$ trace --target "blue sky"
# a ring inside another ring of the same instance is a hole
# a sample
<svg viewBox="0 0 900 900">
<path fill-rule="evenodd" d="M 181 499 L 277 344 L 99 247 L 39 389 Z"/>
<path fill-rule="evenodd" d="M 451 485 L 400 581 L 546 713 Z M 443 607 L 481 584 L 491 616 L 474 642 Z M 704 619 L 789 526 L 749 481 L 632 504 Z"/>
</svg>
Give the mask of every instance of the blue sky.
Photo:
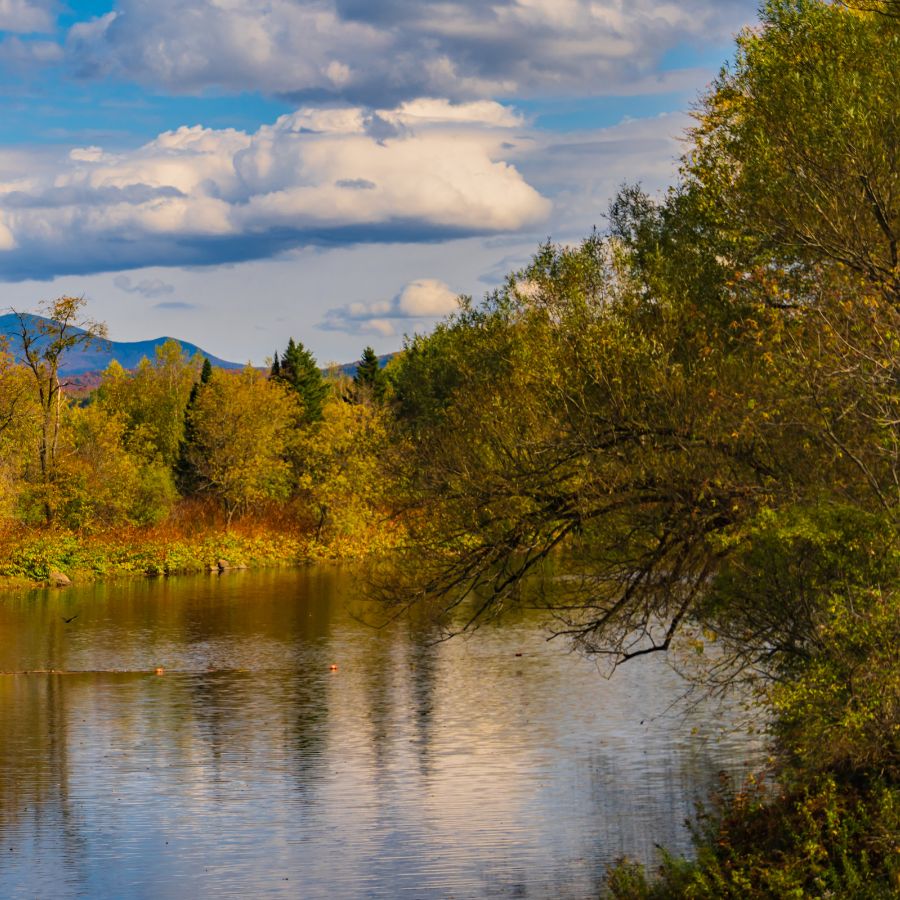
<svg viewBox="0 0 900 900">
<path fill-rule="evenodd" d="M 756 4 L 745 0 L 494 0 L 93 0 L 0 0 L 0 272 L 6 305 L 26 309 L 64 293 L 87 296 L 92 316 L 107 321 L 114 339 L 131 340 L 170 334 L 194 341 L 220 357 L 260 363 L 292 335 L 308 345 L 321 361 L 354 359 L 367 343 L 381 352 L 399 348 L 404 333 L 428 329 L 461 292 L 478 296 L 524 262 L 543 239 L 574 241 L 600 224 L 609 198 L 623 181 L 639 181 L 654 191 L 673 181 L 687 109 L 731 53 L 734 32 L 755 18 Z"/>
</svg>

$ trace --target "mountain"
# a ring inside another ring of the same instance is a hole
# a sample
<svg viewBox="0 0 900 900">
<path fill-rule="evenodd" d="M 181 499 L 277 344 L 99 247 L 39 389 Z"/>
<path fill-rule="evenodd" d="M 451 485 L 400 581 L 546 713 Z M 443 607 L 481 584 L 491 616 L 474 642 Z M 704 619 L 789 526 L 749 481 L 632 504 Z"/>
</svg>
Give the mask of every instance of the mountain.
<svg viewBox="0 0 900 900">
<path fill-rule="evenodd" d="M 156 348 L 172 338 L 164 336 L 150 340 L 127 342 L 107 340 L 91 342 L 88 346 L 75 346 L 63 356 L 60 367 L 60 373 L 69 376 L 102 371 L 114 360 L 127 369 L 134 369 L 144 357 L 153 359 Z M 21 355 L 20 323 L 17 316 L 11 313 L 0 316 L 0 338 L 7 337 L 9 351 L 19 359 Z M 213 366 L 228 369 L 243 369 L 243 364 L 226 361 L 216 357 L 190 342 L 174 338 L 188 355 L 199 354 L 208 358 Z M 38 323 L 49 321 L 30 314 L 25 316 L 30 330 L 36 332 Z"/>
</svg>

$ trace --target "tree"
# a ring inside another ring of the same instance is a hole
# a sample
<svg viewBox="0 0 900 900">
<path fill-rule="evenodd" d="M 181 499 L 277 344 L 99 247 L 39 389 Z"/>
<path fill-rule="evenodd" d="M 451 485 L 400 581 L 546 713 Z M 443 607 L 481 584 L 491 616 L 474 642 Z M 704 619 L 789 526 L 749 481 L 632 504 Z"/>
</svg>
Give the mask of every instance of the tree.
<svg viewBox="0 0 900 900">
<path fill-rule="evenodd" d="M 199 379 L 192 384 L 187 402 L 183 408 L 181 417 L 182 425 L 182 437 L 178 450 L 178 455 L 174 470 L 176 484 L 180 493 L 185 496 L 195 493 L 201 484 L 193 457 L 193 449 L 196 442 L 196 434 L 191 415 L 203 386 L 207 385 L 211 379 L 213 371 L 209 358 L 204 357 Z"/>
<path fill-rule="evenodd" d="M 711 681 L 726 686 L 747 674 L 781 676 L 812 644 L 824 602 L 798 568 L 791 582 L 765 555 L 746 555 L 761 540 L 762 524 L 774 509 L 780 529 L 807 506 L 858 509 L 865 515 L 847 518 L 837 541 L 853 539 L 866 559 L 884 555 L 884 541 L 854 525 L 883 507 L 898 467 L 896 359 L 887 355 L 896 332 L 870 307 L 846 329 L 823 329 L 823 312 L 839 313 L 826 293 L 817 309 L 785 310 L 768 302 L 768 284 L 748 276 L 733 284 L 718 276 L 717 241 L 699 251 L 683 218 L 690 206 L 676 194 L 679 214 L 636 206 L 629 238 L 590 238 L 577 248 L 543 247 L 531 265 L 480 307 L 465 309 L 426 338 L 417 338 L 403 351 L 394 381 L 399 415 L 394 440 L 409 462 L 399 481 L 408 487 L 402 507 L 413 542 L 409 598 L 437 597 L 447 617 L 471 603 L 471 623 L 510 604 L 558 548 L 565 547 L 583 577 L 556 583 L 544 598 L 554 630 L 613 663 L 695 641 L 706 627 L 727 637 L 728 656 Z M 814 541 L 825 541 L 826 517 L 807 514 L 803 520 Z M 757 584 L 752 600 L 744 600 L 737 587 Z M 892 534 L 895 512 L 885 509 L 885 528 Z"/>
<path fill-rule="evenodd" d="M 379 360 L 372 347 L 367 346 L 364 350 L 353 378 L 354 389 L 357 401 L 368 400 L 378 403 L 383 402 L 387 387 L 387 382 Z"/>
<path fill-rule="evenodd" d="M 750 552 L 771 514 L 785 534 L 799 519 L 820 543 L 830 532 L 822 509 L 847 509 L 898 526 L 900 454 L 895 241 L 900 213 L 895 92 L 896 24 L 882 17 L 809 0 L 768 3 L 762 29 L 742 34 L 735 72 L 725 72 L 702 110 L 685 165 L 686 180 L 657 204 L 635 189 L 624 190 L 612 207 L 610 240 L 594 236 L 577 248 L 546 247 L 503 290 L 407 346 L 394 382 L 401 427 L 396 439 L 409 449 L 407 524 L 424 551 L 412 564 L 414 592 L 438 597 L 448 612 L 471 600 L 475 617 L 503 608 L 559 546 L 576 555 L 583 580 L 555 586 L 554 627 L 588 650 L 618 661 L 670 648 L 679 635 L 693 640 L 705 626 L 731 636 L 731 673 L 778 676 L 812 646 L 825 603 L 823 590 L 811 600 L 799 576 L 788 591 L 778 570 Z M 846 526 L 874 559 L 885 547 Z M 753 602 L 743 600 L 737 586 L 757 583 Z"/>
<path fill-rule="evenodd" d="M 13 357 L 9 352 L 6 339 L 0 339 L 0 436 L 14 428 L 21 418 L 27 414 L 26 406 L 27 402 L 27 385 L 23 378 L 23 370 L 15 365 Z"/>
<path fill-rule="evenodd" d="M 199 359 L 190 359 L 177 341 L 170 339 L 155 349 L 153 361 L 143 358 L 134 372 L 126 373 L 116 361 L 108 367 L 97 393 L 97 401 L 109 411 L 124 416 L 127 426 L 126 439 L 135 450 L 151 458 L 156 456 L 170 469 L 175 467 L 184 435 L 184 411 L 197 376 Z"/>
<path fill-rule="evenodd" d="M 29 379 L 30 373 L 22 366 L 15 364 L 5 341 L 0 341 L 0 517 L 14 513 L 21 481 L 24 459 L 23 448 L 37 444 L 33 424 L 37 416 Z"/>
<path fill-rule="evenodd" d="M 762 26 L 740 34 L 735 66 L 724 70 L 701 106 L 686 167 L 687 175 L 703 186 L 710 208 L 716 208 L 721 229 L 734 235 L 733 246 L 745 256 L 748 250 L 790 265 L 828 262 L 848 268 L 900 306 L 900 111 L 896 102 L 897 43 L 900 35 L 896 4 L 874 2 L 843 5 L 807 0 L 770 0 L 762 9 Z M 892 17 L 878 14 L 893 9 Z"/>
<path fill-rule="evenodd" d="M 299 403 L 293 392 L 248 366 L 242 373 L 233 374 L 214 369 L 207 382 L 201 382 L 187 415 L 190 440 L 185 449 L 186 459 L 198 477 L 198 490 L 210 493 L 220 501 L 230 524 L 234 515 L 266 500 L 286 497 L 290 489 L 290 466 L 286 460 L 293 429 L 299 410 Z"/>
<path fill-rule="evenodd" d="M 383 407 L 370 404 L 348 404 L 336 392 L 323 406 L 323 417 L 316 430 L 303 429 L 298 436 L 294 455 L 298 474 L 295 489 L 301 503 L 312 517 L 316 541 L 328 537 L 332 548 L 343 541 L 351 542 L 357 550 L 362 546 L 372 546 L 374 540 L 384 537 L 385 527 L 383 512 L 388 485 L 382 457 L 387 445 L 387 414 Z"/>
<path fill-rule="evenodd" d="M 276 352 L 271 373 L 272 377 L 280 380 L 296 392 L 302 403 L 301 424 L 308 425 L 321 421 L 323 413 L 323 404 L 329 389 L 313 356 L 302 344 L 291 337 L 280 361 Z"/>
<path fill-rule="evenodd" d="M 19 345 L 16 349 L 31 374 L 40 412 L 40 424 L 38 454 L 43 513 L 46 524 L 52 523 L 54 509 L 51 495 L 57 479 L 57 454 L 64 401 L 64 383 L 60 379 L 60 367 L 67 352 L 77 347 L 104 340 L 107 333 L 105 325 L 83 317 L 82 312 L 86 301 L 82 298 L 64 296 L 46 305 L 41 310 L 46 316 L 35 316 L 12 310 L 18 321 L 17 339 Z"/>
<path fill-rule="evenodd" d="M 123 414 L 109 412 L 102 404 L 92 403 L 84 407 L 72 407 L 64 423 L 60 443 L 59 477 L 55 494 L 56 519 L 63 525 L 85 531 L 124 524 L 147 525 L 158 521 L 169 512 L 176 497 L 170 470 L 158 456 L 134 451 L 128 431 L 128 422 Z"/>
</svg>

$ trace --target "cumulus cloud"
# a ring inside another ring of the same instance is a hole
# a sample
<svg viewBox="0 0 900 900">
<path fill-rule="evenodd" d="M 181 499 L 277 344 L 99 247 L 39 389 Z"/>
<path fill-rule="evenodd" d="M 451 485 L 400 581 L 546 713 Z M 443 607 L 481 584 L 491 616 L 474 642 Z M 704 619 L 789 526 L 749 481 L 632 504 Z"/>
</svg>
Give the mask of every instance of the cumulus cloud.
<svg viewBox="0 0 900 900">
<path fill-rule="evenodd" d="M 441 317 L 449 314 L 457 309 L 458 305 L 457 299 L 458 295 L 442 282 L 434 279 L 419 279 L 409 283 L 395 299 L 397 313 L 399 317 L 415 318 L 422 317 Z"/>
<path fill-rule="evenodd" d="M 113 154 L 98 147 L 76 148 L 49 171 L 2 169 L 0 184 L 0 278 L 17 279 L 129 269 L 150 265 L 202 265 L 271 256 L 287 248 L 313 244 L 434 240 L 454 236 L 511 232 L 546 219 L 551 206 L 507 160 L 507 147 L 519 147 L 519 117 L 493 101 L 456 105 L 442 100 L 420 100 L 373 112 L 360 108 L 302 108 L 251 134 L 239 130 L 184 127 L 163 134 L 135 151 Z"/>
<path fill-rule="evenodd" d="M 431 320 L 448 315 L 458 308 L 458 294 L 443 282 L 435 279 L 419 279 L 409 282 L 393 299 L 368 302 L 355 302 L 329 310 L 322 321 L 317 327 L 323 330 L 336 331 L 352 334 L 372 334 L 384 337 L 395 336 L 401 323 L 410 324 L 410 320 Z"/>
<path fill-rule="evenodd" d="M 55 21 L 53 10 L 56 4 L 50 0 L 0 0 L 0 31 L 24 33 L 49 32 L 53 29 Z"/>
<path fill-rule="evenodd" d="M 459 0 L 171 0 L 119 0 L 114 10 L 99 18 L 72 26 L 67 39 L 67 52 L 82 75 L 123 77 L 182 93 L 214 87 L 238 91 L 255 90 L 307 99 L 341 98 L 371 104 L 385 104 L 416 96 L 447 96 L 455 99 L 553 93 L 660 92 L 671 88 L 651 78 L 667 51 L 691 44 L 725 43 L 743 23 L 755 18 L 757 0 L 682 0 L 678 3 L 661 0 Z"/>
</svg>

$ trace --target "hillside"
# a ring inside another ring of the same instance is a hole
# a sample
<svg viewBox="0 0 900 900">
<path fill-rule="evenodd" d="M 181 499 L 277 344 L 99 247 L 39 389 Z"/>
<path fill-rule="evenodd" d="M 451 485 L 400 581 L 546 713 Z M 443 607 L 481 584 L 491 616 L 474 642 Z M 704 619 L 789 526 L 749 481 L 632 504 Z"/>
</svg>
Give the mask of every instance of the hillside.
<svg viewBox="0 0 900 900">
<path fill-rule="evenodd" d="M 110 340 L 94 342 L 87 346 L 76 347 L 65 354 L 60 369 L 62 375 L 71 376 L 102 371 L 114 360 L 127 369 L 134 369 L 144 357 L 153 358 L 156 348 L 169 340 L 176 340 L 188 355 L 200 354 L 209 358 L 214 366 L 227 369 L 240 369 L 243 364 L 220 359 L 194 344 L 184 340 L 163 336 L 143 341 L 125 342 Z M 10 313 L 0 316 L 0 338 L 6 338 L 10 352 L 18 358 L 21 353 L 18 317 Z M 36 327 L 41 317 L 29 315 L 30 324 Z"/>
</svg>

